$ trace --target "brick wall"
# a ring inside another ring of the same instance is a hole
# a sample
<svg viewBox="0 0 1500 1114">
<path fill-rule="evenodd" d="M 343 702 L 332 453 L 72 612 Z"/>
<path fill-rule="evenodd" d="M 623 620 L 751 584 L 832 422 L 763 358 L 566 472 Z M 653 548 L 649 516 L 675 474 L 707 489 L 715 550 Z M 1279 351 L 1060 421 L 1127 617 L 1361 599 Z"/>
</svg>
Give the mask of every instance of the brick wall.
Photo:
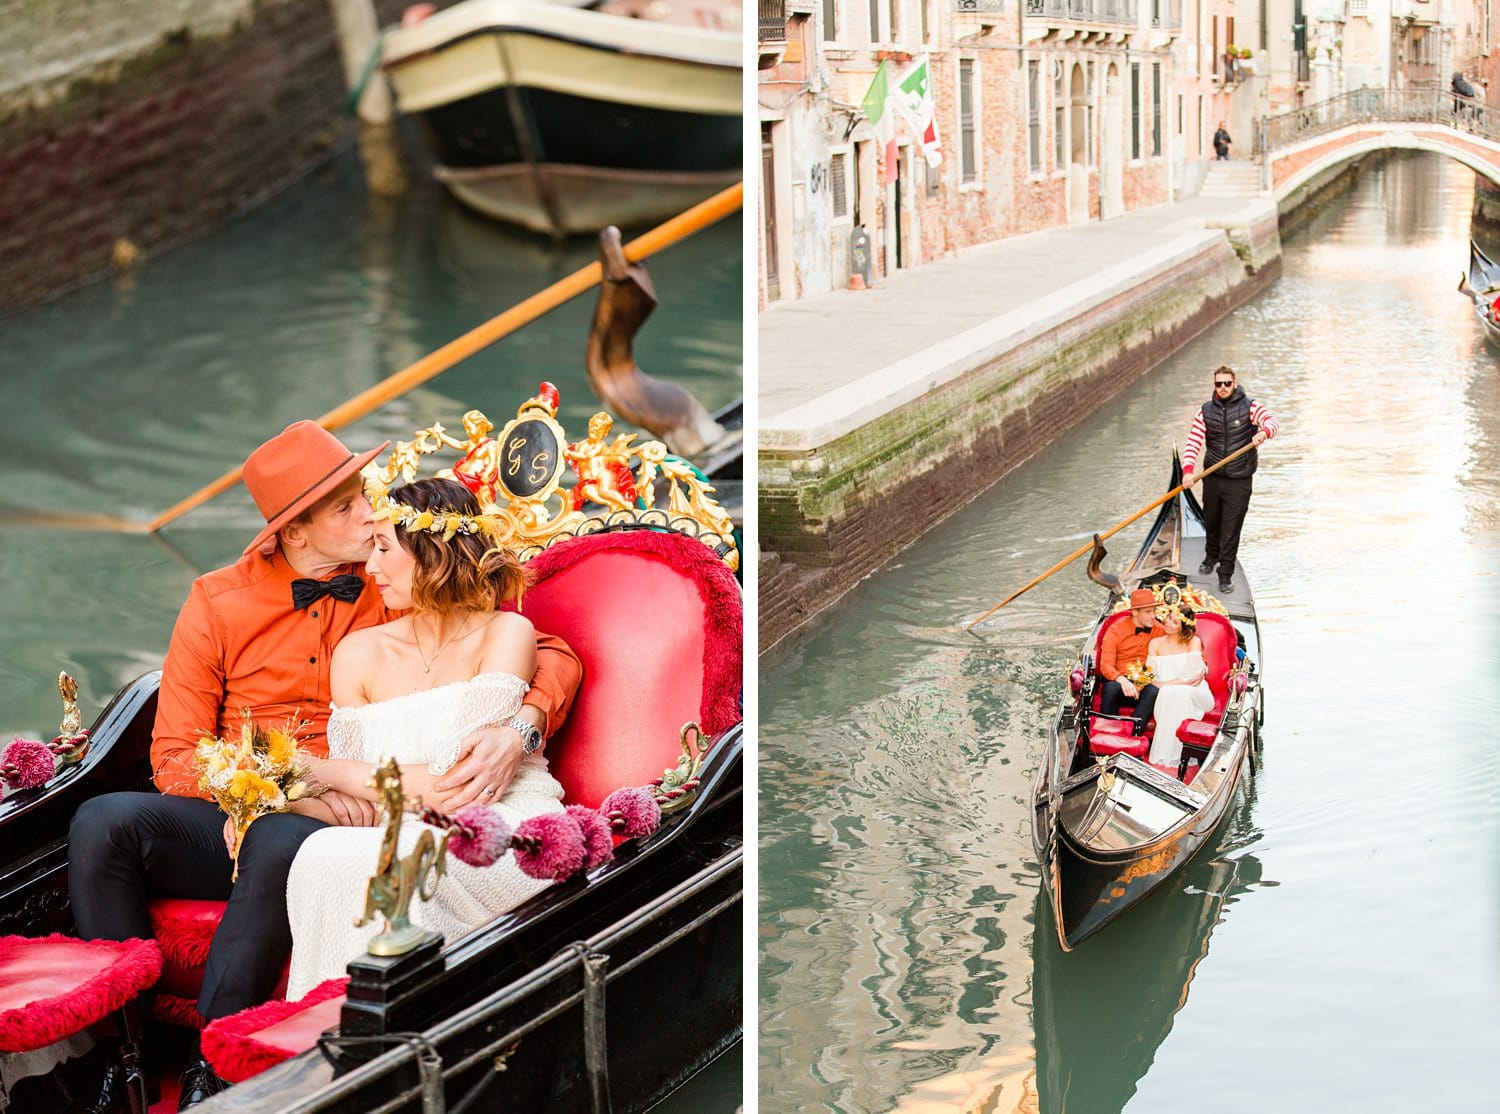
<svg viewBox="0 0 1500 1114">
<path fill-rule="evenodd" d="M 217 34 L 203 26 L 155 27 L 155 37 L 101 63 L 79 60 L 66 74 L 68 41 L 46 26 L 33 27 L 35 79 L 27 89 L 12 83 L 0 106 L 0 310 L 38 299 L 109 267 L 112 244 L 123 237 L 144 251 L 190 235 L 243 206 L 294 175 L 351 126 L 343 113 L 345 87 L 327 1 L 311 0 L 231 4 L 222 1 L 199 6 Z M 108 32 L 121 13 L 116 5 L 66 0 L 76 15 Z M 377 9 L 386 20 L 396 18 L 402 3 L 382 0 Z"/>
</svg>

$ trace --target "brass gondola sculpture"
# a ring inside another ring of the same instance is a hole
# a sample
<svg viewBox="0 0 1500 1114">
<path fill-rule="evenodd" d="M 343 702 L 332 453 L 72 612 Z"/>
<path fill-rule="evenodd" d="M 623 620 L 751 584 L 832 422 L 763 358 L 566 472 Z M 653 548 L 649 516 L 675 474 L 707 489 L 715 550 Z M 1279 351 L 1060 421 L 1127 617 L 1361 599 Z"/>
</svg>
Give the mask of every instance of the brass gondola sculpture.
<svg viewBox="0 0 1500 1114">
<path fill-rule="evenodd" d="M 409 922 L 408 913 L 413 896 L 430 901 L 445 874 L 448 832 L 436 841 L 431 830 L 423 830 L 410 854 L 398 858 L 399 838 L 405 803 L 399 767 L 394 758 L 388 758 L 375 769 L 370 785 L 379 791 L 386 816 L 385 830 L 378 856 L 376 873 L 368 881 L 364 911 L 354 923 L 359 928 L 371 922 L 377 912 L 383 915 L 387 927 L 370 941 L 367 951 L 375 956 L 398 956 L 414 949 L 426 935 L 425 929 Z"/>
</svg>

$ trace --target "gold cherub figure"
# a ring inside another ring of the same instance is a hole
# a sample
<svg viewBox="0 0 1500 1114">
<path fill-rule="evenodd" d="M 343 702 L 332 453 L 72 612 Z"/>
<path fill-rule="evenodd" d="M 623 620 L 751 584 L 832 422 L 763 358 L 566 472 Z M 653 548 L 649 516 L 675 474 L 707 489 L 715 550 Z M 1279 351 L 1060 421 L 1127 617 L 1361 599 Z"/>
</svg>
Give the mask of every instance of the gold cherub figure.
<svg viewBox="0 0 1500 1114">
<path fill-rule="evenodd" d="M 570 492 L 570 509 L 577 511 L 589 500 L 615 510 L 629 510 L 634 507 L 638 495 L 635 475 L 630 465 L 631 457 L 647 447 L 636 448 L 632 446 L 636 434 L 619 434 L 612 442 L 608 440 L 614 420 L 605 412 L 598 412 L 588 422 L 588 438 L 568 445 L 563 454 L 579 479 Z"/>
</svg>

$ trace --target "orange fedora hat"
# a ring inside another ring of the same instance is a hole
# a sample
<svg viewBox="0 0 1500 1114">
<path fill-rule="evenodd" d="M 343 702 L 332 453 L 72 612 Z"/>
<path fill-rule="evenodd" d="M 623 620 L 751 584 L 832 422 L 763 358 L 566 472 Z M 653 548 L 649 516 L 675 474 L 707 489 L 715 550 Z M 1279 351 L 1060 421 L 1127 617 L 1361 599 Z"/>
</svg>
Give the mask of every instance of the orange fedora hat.
<svg viewBox="0 0 1500 1114">
<path fill-rule="evenodd" d="M 264 544 L 284 526 L 357 473 L 390 444 L 388 440 L 373 450 L 355 455 L 336 437 L 313 421 L 301 420 L 290 425 L 281 433 L 261 445 L 247 458 L 243 470 L 244 482 L 267 524 L 243 552 L 247 555 Z"/>
</svg>

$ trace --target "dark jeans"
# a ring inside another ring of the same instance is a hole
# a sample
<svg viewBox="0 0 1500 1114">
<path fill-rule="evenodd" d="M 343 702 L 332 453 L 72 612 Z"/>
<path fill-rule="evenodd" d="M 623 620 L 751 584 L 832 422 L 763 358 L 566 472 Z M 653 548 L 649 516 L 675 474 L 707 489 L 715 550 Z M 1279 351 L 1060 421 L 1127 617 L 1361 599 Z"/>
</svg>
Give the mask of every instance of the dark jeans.
<svg viewBox="0 0 1500 1114">
<path fill-rule="evenodd" d="M 1153 715 L 1155 701 L 1159 690 L 1155 685 L 1148 685 L 1140 690 L 1135 702 L 1133 716 L 1136 735 L 1143 735 L 1147 724 Z M 1128 702 L 1117 679 L 1105 683 L 1101 696 L 1100 711 L 1107 715 L 1119 715 L 1122 703 Z"/>
<path fill-rule="evenodd" d="M 240 854 L 238 882 L 231 884 L 232 863 L 222 840 L 225 816 L 213 803 L 199 799 L 139 792 L 115 792 L 86 801 L 74 816 L 69 837 L 69 883 L 72 908 L 80 936 L 86 939 L 150 938 L 153 934 L 147 905 L 148 897 L 228 900 L 227 908 L 212 941 L 197 1008 L 211 1020 L 266 1002 L 274 992 L 292 945 L 286 905 L 286 881 L 300 843 L 325 823 L 292 813 L 272 814 L 255 821 L 247 831 Z"/>
<path fill-rule="evenodd" d="M 1205 561 L 1218 563 L 1220 577 L 1231 578 L 1235 569 L 1242 528 L 1251 497 L 1253 477 L 1229 478 L 1216 473 L 1203 479 L 1203 506 L 1206 524 Z"/>
<path fill-rule="evenodd" d="M 1228 155 L 1229 149 L 1226 147 L 1216 147 L 1216 160 L 1223 161 L 1228 161 Z"/>
</svg>

